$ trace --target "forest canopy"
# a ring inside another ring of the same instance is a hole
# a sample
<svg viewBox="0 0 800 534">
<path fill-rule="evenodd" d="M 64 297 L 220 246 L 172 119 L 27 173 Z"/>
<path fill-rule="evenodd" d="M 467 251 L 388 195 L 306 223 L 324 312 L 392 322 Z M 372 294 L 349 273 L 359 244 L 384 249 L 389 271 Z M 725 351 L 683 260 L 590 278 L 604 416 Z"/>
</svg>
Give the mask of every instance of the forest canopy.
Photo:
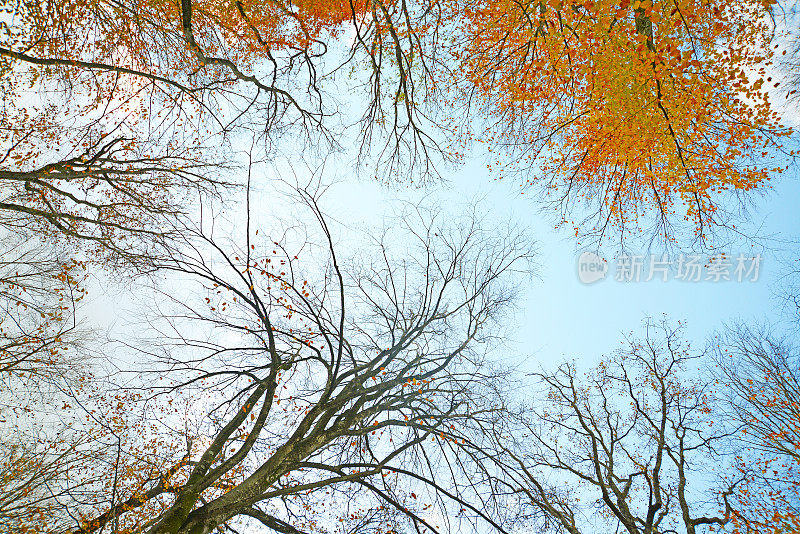
<svg viewBox="0 0 800 534">
<path fill-rule="evenodd" d="M 481 161 L 487 187 L 511 182 L 549 225 L 564 233 L 577 250 L 645 243 L 654 249 L 716 251 L 732 237 L 750 245 L 764 237 L 747 234 L 748 213 L 779 179 L 794 175 L 797 69 L 796 5 L 766 0 L 546 0 L 15 0 L 0 7 L 0 431 L 0 532 L 63 534 L 351 533 L 501 532 L 668 534 L 800 532 L 798 354 L 791 324 L 785 335 L 741 321 L 710 333 L 709 342 L 691 343 L 681 319 L 646 319 L 618 348 L 521 371 L 519 363 L 535 349 L 520 346 L 515 318 L 545 254 L 527 224 L 489 202 L 397 201 L 364 229 L 331 199 L 330 184 L 354 177 L 395 194 L 410 186 L 429 193 L 446 184 L 461 192 L 457 170 Z M 796 314 L 797 292 L 787 283 L 783 289 L 790 314 Z"/>
</svg>

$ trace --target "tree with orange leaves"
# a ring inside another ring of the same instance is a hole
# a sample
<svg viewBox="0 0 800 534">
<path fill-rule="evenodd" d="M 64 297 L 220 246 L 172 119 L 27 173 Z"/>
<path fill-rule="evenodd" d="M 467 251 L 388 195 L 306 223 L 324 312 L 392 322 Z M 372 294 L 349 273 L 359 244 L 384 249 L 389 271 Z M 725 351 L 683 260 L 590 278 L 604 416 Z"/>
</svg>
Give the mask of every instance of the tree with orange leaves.
<svg viewBox="0 0 800 534">
<path fill-rule="evenodd" d="M 767 186 L 771 173 L 782 170 L 769 160 L 785 134 L 768 100 L 767 87 L 777 83 L 766 78 L 765 69 L 771 62 L 770 0 L 727 1 L 663 0 L 532 1 L 480 0 L 465 3 L 464 50 L 459 51 L 462 74 L 488 115 L 489 146 L 508 145 L 519 166 L 529 174 L 526 180 L 560 206 L 564 222 L 581 211 L 574 208 L 582 202 L 591 209 L 589 217 L 576 224 L 576 232 L 601 241 L 613 227 L 624 232 L 654 222 L 653 231 L 668 239 L 674 238 L 674 226 L 682 219 L 688 222 L 697 240 L 704 242 L 716 226 L 729 222 L 722 215 L 726 193 L 743 194 Z"/>
</svg>

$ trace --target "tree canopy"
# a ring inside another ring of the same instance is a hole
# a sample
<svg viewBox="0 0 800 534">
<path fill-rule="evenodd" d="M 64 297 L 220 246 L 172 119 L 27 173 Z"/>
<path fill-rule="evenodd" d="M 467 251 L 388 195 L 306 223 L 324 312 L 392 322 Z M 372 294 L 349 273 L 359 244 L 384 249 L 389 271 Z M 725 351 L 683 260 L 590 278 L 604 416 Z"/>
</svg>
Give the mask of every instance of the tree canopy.
<svg viewBox="0 0 800 534">
<path fill-rule="evenodd" d="M 716 232 L 748 222 L 737 208 L 747 205 L 794 162 L 793 133 L 776 102 L 795 98 L 797 37 L 779 32 L 784 6 L 765 0 L 20 0 L 0 7 L 0 426 L 0 532 L 63 534 L 199 534 L 237 532 L 404 534 L 414 532 L 626 532 L 630 534 L 800 532 L 798 357 L 791 342 L 745 325 L 727 330 L 721 341 L 694 350 L 685 340 L 681 324 L 645 320 L 644 331 L 585 373 L 578 361 L 520 373 L 511 317 L 540 253 L 526 228 L 485 216 L 486 204 L 474 203 L 461 214 L 434 202 L 404 205 L 368 231 L 349 227 L 348 212 L 325 209 L 328 169 L 395 186 L 435 187 L 453 167 L 483 155 L 491 177 L 513 181 L 573 234 L 576 247 L 644 241 L 666 247 L 714 249 Z M 86 292 L 103 285 L 125 295 L 106 308 L 87 303 Z"/>
<path fill-rule="evenodd" d="M 719 225 L 736 224 L 721 215 L 730 199 L 764 188 L 786 162 L 776 158 L 789 132 L 771 105 L 768 91 L 780 84 L 767 75 L 774 56 L 773 2 L 644 1 L 640 2 L 383 1 L 367 2 L 192 2 L 20 2 L 13 7 L 1 37 L 5 157 L 4 183 L 22 188 L 3 208 L 48 221 L 55 231 L 97 238 L 92 226 L 133 230 L 128 211 L 163 212 L 178 186 L 198 185 L 202 168 L 213 163 L 210 147 L 244 129 L 268 144 L 290 135 L 316 145 L 354 144 L 370 171 L 387 182 L 405 182 L 435 177 L 441 164 L 460 160 L 475 139 L 484 143 L 503 161 L 516 160 L 499 172 L 521 172 L 520 179 L 560 207 L 563 221 L 578 219 L 575 230 L 600 241 L 616 232 L 644 228 L 669 241 L 686 224 L 702 242 Z M 344 108 L 360 117 L 354 123 L 342 115 L 342 90 L 356 95 Z M 84 198 L 62 184 L 81 184 L 95 194 Z M 35 86 L 59 96 L 54 99 L 33 94 Z M 58 155 L 45 149 L 58 139 Z"/>
</svg>

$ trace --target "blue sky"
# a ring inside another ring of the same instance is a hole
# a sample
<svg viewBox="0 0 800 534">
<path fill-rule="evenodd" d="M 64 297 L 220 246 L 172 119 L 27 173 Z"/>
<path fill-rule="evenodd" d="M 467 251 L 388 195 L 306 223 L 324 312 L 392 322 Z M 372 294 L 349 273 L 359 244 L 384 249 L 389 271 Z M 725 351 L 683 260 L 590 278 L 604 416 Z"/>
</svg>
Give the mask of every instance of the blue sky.
<svg viewBox="0 0 800 534">
<path fill-rule="evenodd" d="M 580 252 L 573 234 L 564 229 L 558 231 L 537 208 L 531 195 L 520 195 L 519 183 L 511 179 L 496 181 L 489 176 L 481 159 L 475 158 L 454 173 L 444 176 L 449 183 L 422 189 L 388 189 L 370 180 L 346 179 L 334 185 L 324 198 L 324 209 L 344 224 L 379 225 L 392 199 L 433 202 L 448 210 L 456 210 L 471 199 L 481 199 L 491 218 L 510 218 L 528 227 L 538 244 L 538 267 L 534 278 L 522 281 L 525 289 L 511 334 L 509 353 L 502 356 L 508 363 L 522 363 L 522 369 L 533 369 L 567 359 L 575 359 L 588 364 L 617 347 L 624 333 L 638 330 L 644 318 L 668 315 L 671 319 L 685 321 L 687 337 L 695 344 L 700 344 L 725 324 L 740 321 L 751 323 L 776 322 L 786 315 L 776 294 L 780 291 L 780 279 L 787 274 L 786 261 L 799 257 L 793 244 L 800 228 L 800 212 L 795 205 L 800 193 L 796 169 L 791 169 L 773 182 L 773 189 L 757 200 L 751 211 L 754 225 L 760 226 L 760 236 L 770 236 L 768 249 L 758 250 L 762 257 L 758 282 L 684 282 L 675 280 L 625 283 L 615 281 L 613 266 L 607 279 L 586 286 L 577 277 L 577 259 Z M 752 254 L 751 245 L 743 241 L 729 245 L 726 252 L 735 257 L 740 253 Z M 614 258 L 615 250 L 601 250 L 607 258 Z"/>
<path fill-rule="evenodd" d="M 688 339 L 697 346 L 726 324 L 741 321 L 750 324 L 776 323 L 786 319 L 787 311 L 778 296 L 788 271 L 787 262 L 800 260 L 800 211 L 796 207 L 800 192 L 798 169 L 792 169 L 773 181 L 773 189 L 757 199 L 751 211 L 762 236 L 771 236 L 769 248 L 760 250 L 762 261 L 757 282 L 683 282 L 678 280 L 622 283 L 614 280 L 613 259 L 617 250 L 601 250 L 612 266 L 607 279 L 588 285 L 578 279 L 577 261 L 581 251 L 569 229 L 555 229 L 552 221 L 538 209 L 532 194 L 521 195 L 519 183 L 511 179 L 496 181 L 488 174 L 483 161 L 476 157 L 461 168 L 444 176 L 446 183 L 435 184 L 426 189 L 398 186 L 386 187 L 374 180 L 343 176 L 322 197 L 322 208 L 333 221 L 339 238 L 337 246 L 347 256 L 358 246 L 348 228 L 381 228 L 395 201 L 427 202 L 455 214 L 475 200 L 487 209 L 488 223 L 509 219 L 527 227 L 537 246 L 538 257 L 534 276 L 521 279 L 522 292 L 517 311 L 506 326 L 509 342 L 494 356 L 509 365 L 520 365 L 521 370 L 530 371 L 568 359 L 590 365 L 619 346 L 625 334 L 638 331 L 645 317 L 659 318 L 665 313 L 670 319 L 684 322 Z M 120 307 L 134 309 L 143 295 L 126 295 L 123 289 L 99 280 L 90 289 L 88 303 L 83 309 L 88 318 L 108 328 L 121 316 Z M 268 194 L 269 184 L 261 184 L 266 189 L 255 203 L 269 228 L 269 219 L 287 207 Z M 731 245 L 726 251 L 733 256 L 753 250 L 745 241 Z M 227 215 L 234 217 L 242 205 L 232 202 Z M 327 169 L 339 175 L 345 166 Z"/>
</svg>

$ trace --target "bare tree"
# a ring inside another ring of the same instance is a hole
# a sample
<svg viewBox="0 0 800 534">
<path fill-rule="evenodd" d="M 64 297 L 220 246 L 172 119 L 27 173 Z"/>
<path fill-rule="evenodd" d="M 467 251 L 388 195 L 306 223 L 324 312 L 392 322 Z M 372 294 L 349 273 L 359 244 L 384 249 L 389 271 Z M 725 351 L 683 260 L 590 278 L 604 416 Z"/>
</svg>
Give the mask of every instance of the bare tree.
<svg viewBox="0 0 800 534">
<path fill-rule="evenodd" d="M 35 165 L 9 165 L 13 147 L 0 160 L 0 224 L 8 231 L 24 233 L 28 230 L 35 230 L 39 239 L 60 244 L 62 250 L 74 250 L 76 255 L 104 261 L 112 260 L 129 265 L 149 263 L 158 243 L 171 235 L 173 219 L 186 212 L 195 195 L 204 194 L 216 195 L 221 186 L 230 185 L 222 181 L 209 179 L 204 172 L 214 165 L 212 161 L 193 160 L 181 155 L 146 155 L 133 147 L 130 139 L 115 137 L 83 141 L 84 145 L 67 157 L 50 153 L 31 159 Z M 61 147 L 70 152 L 69 145 Z"/>
<path fill-rule="evenodd" d="M 392 229 L 370 241 L 356 261 L 347 262 L 338 254 L 330 228 L 313 195 L 301 190 L 298 196 L 318 223 L 319 233 L 302 226 L 278 239 L 261 236 L 247 224 L 240 241 L 220 240 L 210 228 L 186 229 L 184 249 L 161 268 L 203 284 L 190 298 L 170 289 L 161 294 L 174 308 L 150 349 L 139 343 L 140 357 L 162 362 L 155 386 L 142 393 L 147 402 L 129 404 L 125 410 L 147 412 L 147 406 L 177 406 L 177 397 L 188 403 L 186 412 L 164 414 L 150 436 L 143 433 L 121 442 L 113 498 L 82 504 L 70 532 L 205 533 L 255 522 L 276 532 L 297 533 L 341 526 L 346 532 L 459 531 L 484 523 L 502 532 L 508 511 L 483 487 L 487 478 L 482 458 L 468 451 L 483 427 L 503 406 L 497 399 L 504 375 L 484 363 L 483 351 L 493 342 L 495 327 L 514 298 L 514 275 L 528 268 L 531 246 L 519 231 L 483 228 L 476 214 L 449 223 L 422 208 L 408 207 Z"/>
<path fill-rule="evenodd" d="M 543 531 L 566 532 L 626 532 L 630 534 L 685 532 L 692 534 L 726 526 L 734 515 L 732 494 L 741 480 L 734 462 L 725 455 L 733 429 L 712 420 L 714 395 L 709 383 L 692 376 L 690 366 L 704 355 L 694 351 L 680 338 L 680 328 L 647 321 L 644 339 L 631 339 L 613 356 L 582 376 L 573 364 L 562 364 L 556 371 L 533 374 L 536 384 L 543 387 L 541 401 L 535 399 L 520 416 L 519 423 L 497 433 L 506 462 L 507 479 L 502 484 L 528 501 L 529 513 Z"/>
</svg>

